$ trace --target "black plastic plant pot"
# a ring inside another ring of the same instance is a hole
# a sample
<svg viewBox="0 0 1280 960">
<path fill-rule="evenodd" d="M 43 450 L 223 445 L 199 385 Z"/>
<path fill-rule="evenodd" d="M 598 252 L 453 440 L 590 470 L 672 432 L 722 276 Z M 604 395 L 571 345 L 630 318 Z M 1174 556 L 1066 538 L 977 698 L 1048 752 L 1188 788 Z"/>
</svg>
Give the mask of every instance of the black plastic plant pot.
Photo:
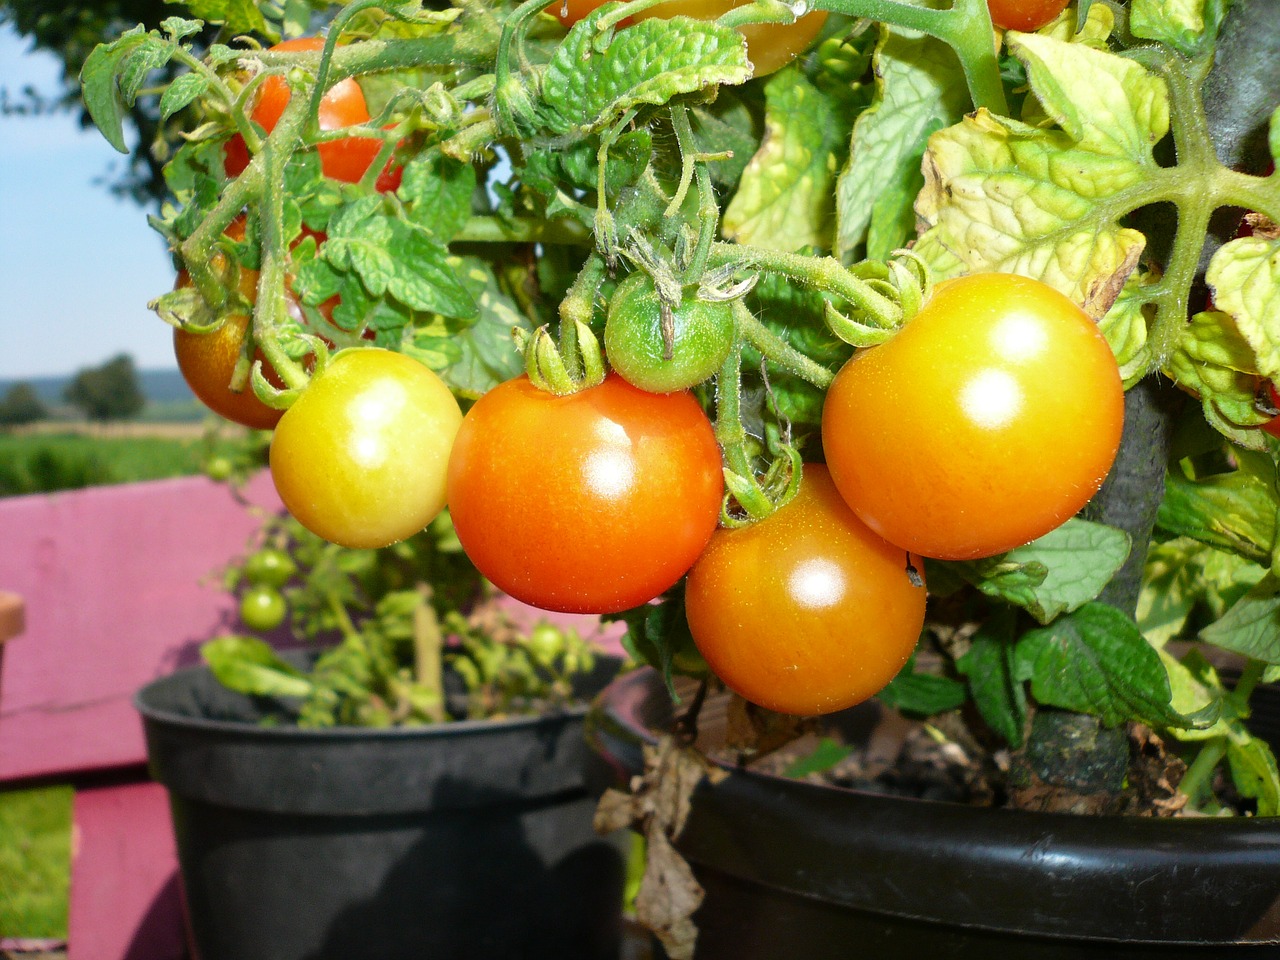
<svg viewBox="0 0 1280 960">
<path fill-rule="evenodd" d="M 735 769 L 714 787 L 704 780 L 695 791 L 689 818 L 677 844 L 707 894 L 694 919 L 699 929 L 696 960 L 781 960 L 865 957 L 880 960 L 1046 960 L 1280 957 L 1280 818 L 1149 818 L 1038 813 L 884 796 Z M 648 669 L 622 676 L 603 693 L 588 721 L 588 740 L 613 768 L 620 783 L 642 770 L 642 746 L 671 725 L 673 708 L 658 674 Z M 1273 688 L 1256 692 L 1253 728 L 1264 737 L 1280 739 L 1280 699 Z M 877 707 L 870 703 L 838 717 L 847 732 L 870 731 Z"/>
<path fill-rule="evenodd" d="M 528 719 L 456 722 L 420 728 L 392 729 L 263 727 L 253 701 L 224 689 L 206 668 L 191 668 L 153 682 L 134 700 L 143 717 L 152 774 L 169 792 L 193 944 L 199 960 L 425 960 L 498 958 L 616 960 L 620 942 L 626 836 L 600 838 L 591 829 L 595 802 L 606 779 L 583 737 L 583 709 Z M 603 661 L 582 692 L 594 694 L 617 672 L 616 661 Z"/>
</svg>

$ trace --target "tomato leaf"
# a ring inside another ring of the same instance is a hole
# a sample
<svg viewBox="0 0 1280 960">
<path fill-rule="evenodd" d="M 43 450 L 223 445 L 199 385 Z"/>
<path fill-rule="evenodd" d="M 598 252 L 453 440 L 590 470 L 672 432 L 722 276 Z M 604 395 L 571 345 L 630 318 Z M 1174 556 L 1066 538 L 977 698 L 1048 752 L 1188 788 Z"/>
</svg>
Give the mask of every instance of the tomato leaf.
<svg viewBox="0 0 1280 960">
<path fill-rule="evenodd" d="M 1254 450 L 1265 450 L 1265 437 L 1255 428 L 1270 419 L 1257 405 L 1256 396 L 1259 373 L 1254 351 L 1231 315 L 1220 311 L 1205 311 L 1196 314 L 1182 330 L 1174 351 L 1167 364 L 1168 371 L 1183 388 L 1199 396 L 1206 421 L 1225 436 L 1241 446 Z"/>
<path fill-rule="evenodd" d="M 226 33 L 230 35 L 245 34 L 271 35 L 266 20 L 253 0 L 184 0 L 183 5 L 195 17 L 210 22 L 224 24 Z"/>
<path fill-rule="evenodd" d="M 193 102 L 206 92 L 210 83 L 209 79 L 202 74 L 190 73 L 177 77 L 165 90 L 160 99 L 160 110 L 162 119 L 167 119 Z"/>
<path fill-rule="evenodd" d="M 544 125 L 550 134 L 580 137 L 607 126 L 636 106 L 665 104 L 678 95 L 698 92 L 719 84 L 736 84 L 745 81 L 751 73 L 742 36 L 732 29 L 683 17 L 644 20 L 604 39 L 596 29 L 597 20 L 612 7 L 608 4 L 577 23 L 553 54 L 540 83 L 545 108 Z"/>
<path fill-rule="evenodd" d="M 464 227 L 472 212 L 472 200 L 476 185 L 475 167 L 446 157 L 436 149 L 411 159 L 404 168 L 399 194 L 409 205 L 408 218 L 440 243 L 448 243 Z"/>
<path fill-rule="evenodd" d="M 1260 817 L 1273 817 L 1280 813 L 1280 770 L 1273 752 L 1266 742 L 1241 730 L 1236 738 L 1229 739 L 1227 745 L 1227 757 L 1233 784 L 1240 793 L 1257 801 L 1256 815 Z"/>
<path fill-rule="evenodd" d="M 877 695 L 877 699 L 886 705 L 907 714 L 929 716 L 959 708 L 968 698 L 968 692 L 964 684 L 946 676 L 916 671 L 914 654 L 895 678 Z"/>
<path fill-rule="evenodd" d="M 1135 265 L 1146 241 L 1140 232 L 1121 225 L 1117 216 L 1128 211 L 1125 195 L 1160 173 L 1151 151 L 1169 127 L 1168 93 L 1163 81 L 1135 62 L 1082 43 L 1072 43 L 1037 34 L 1018 34 L 1009 47 L 1026 67 L 1031 87 L 1047 117 L 1059 126 L 1030 125 L 981 111 L 932 136 L 924 161 L 925 187 L 917 202 L 917 212 L 928 229 L 915 249 L 943 276 L 962 271 L 999 271 L 1020 273 L 1043 280 L 1078 302 L 1095 318 L 1106 314 Z"/>
<path fill-rule="evenodd" d="M 1270 664 L 1280 664 L 1280 580 L 1273 573 L 1269 573 L 1240 599 L 1218 620 L 1201 630 L 1200 638 L 1210 644 Z"/>
<path fill-rule="evenodd" d="M 957 564 L 958 572 L 986 594 L 1026 609 L 1040 624 L 1046 624 L 1062 614 L 1077 609 L 1094 598 L 1125 562 L 1129 552 L 1129 538 L 1123 531 L 1098 523 L 1073 518 L 1032 543 L 994 558 Z"/>
<path fill-rule="evenodd" d="M 139 91 L 148 74 L 167 63 L 176 46 L 152 33 L 148 33 L 140 25 L 122 34 L 113 42 L 96 46 L 86 58 L 80 74 L 82 96 L 89 115 L 112 147 L 123 154 L 130 151 L 124 137 L 123 119 L 127 111 L 135 102 Z"/>
<path fill-rule="evenodd" d="M 1180 537 L 1151 544 L 1148 551 L 1144 581 L 1137 605 L 1137 621 L 1144 636 L 1159 647 L 1182 634 L 1189 618 L 1194 610 L 1200 622 L 1220 618 L 1227 609 L 1261 580 L 1265 572 L 1264 568 L 1233 553 L 1215 548 L 1188 538 Z"/>
<path fill-rule="evenodd" d="M 1006 613 L 997 613 L 973 635 L 969 650 L 956 661 L 957 669 L 967 677 L 974 703 L 982 717 L 994 732 L 1015 748 L 1024 742 L 1027 717 L 1027 706 L 1024 685 L 1025 677 L 1018 674 L 1013 639 L 1013 618 Z"/>
<path fill-rule="evenodd" d="M 463 331 L 435 326 L 428 330 L 416 327 L 412 345 L 405 351 L 417 355 L 436 370 L 454 391 L 466 397 L 477 397 L 496 385 L 521 373 L 524 367 L 523 357 L 516 348 L 512 336 L 512 329 L 517 326 L 529 330 L 531 325 L 514 301 L 501 290 L 489 264 L 478 258 L 450 258 L 450 265 L 477 305 L 478 318 Z M 437 346 L 442 335 L 455 352 L 441 368 L 420 355 L 422 350 Z"/>
<path fill-rule="evenodd" d="M 836 184 L 837 218 L 834 253 L 845 258 L 866 239 L 868 258 L 883 258 L 916 232 L 911 201 L 924 185 L 920 167 L 928 134 L 960 121 L 970 101 L 960 65 L 944 43 L 934 38 L 884 30 L 875 51 L 876 100 L 854 124 L 850 158 Z"/>
<path fill-rule="evenodd" d="M 312 692 L 313 686 L 304 673 L 280 657 L 270 645 L 258 639 L 240 636 L 222 636 L 207 642 L 201 648 L 202 656 L 218 680 L 229 688 L 250 696 L 306 697 Z"/>
<path fill-rule="evenodd" d="M 1276 485 L 1277 475 L 1276 464 L 1268 454 L 1235 448 L 1232 452 L 1235 469 L 1197 479 L 1183 465 L 1174 465 L 1166 472 L 1165 493 L 1157 514 L 1158 526 L 1165 531 L 1233 552 L 1244 558 L 1270 566 L 1277 530 L 1277 510 L 1280 506 Z"/>
<path fill-rule="evenodd" d="M 1231 241 L 1217 251 L 1209 264 L 1206 279 L 1212 289 L 1216 308 L 1231 315 L 1240 334 L 1250 346 L 1257 359 L 1257 372 L 1270 379 L 1280 380 L 1280 239 L 1256 235 Z"/>
<path fill-rule="evenodd" d="M 1040 703 L 1076 712 L 1097 715 L 1106 726 L 1115 726 L 1132 719 L 1163 727 L 1187 726 L 1188 720 L 1171 707 L 1172 694 L 1167 673 L 1157 651 L 1142 636 L 1135 623 L 1120 610 L 1101 603 L 1090 603 L 1042 628 L 1026 632 L 1017 644 L 1017 657 L 1030 675 L 1032 693 Z"/>
<path fill-rule="evenodd" d="M 1197 725 L 1186 728 L 1172 728 L 1170 732 L 1181 741 L 1200 741 L 1228 735 L 1233 727 L 1241 718 L 1242 711 L 1237 701 L 1223 685 L 1214 667 L 1197 649 L 1192 648 L 1180 661 L 1164 651 L 1160 652 L 1171 683 L 1171 707 L 1184 716 L 1197 718 Z"/>
<path fill-rule="evenodd" d="M 1194 56 L 1200 49 L 1204 40 L 1215 36 L 1230 0 L 1133 0 L 1130 13 L 1129 26 L 1134 36 L 1163 43 L 1189 56 Z"/>
<path fill-rule="evenodd" d="M 765 134 L 760 147 L 743 172 L 737 192 L 725 210 L 723 226 L 725 236 L 741 243 L 756 244 L 789 252 L 806 247 L 827 248 L 832 228 L 831 194 L 835 179 L 835 151 L 847 134 L 829 98 L 805 78 L 798 68 L 790 67 L 771 76 L 766 86 Z"/>
<path fill-rule="evenodd" d="M 816 773 L 822 773 L 832 769 L 853 753 L 854 747 L 842 744 L 829 737 L 823 737 L 811 753 L 797 758 L 784 770 L 782 775 L 789 778 L 800 779 Z"/>
</svg>

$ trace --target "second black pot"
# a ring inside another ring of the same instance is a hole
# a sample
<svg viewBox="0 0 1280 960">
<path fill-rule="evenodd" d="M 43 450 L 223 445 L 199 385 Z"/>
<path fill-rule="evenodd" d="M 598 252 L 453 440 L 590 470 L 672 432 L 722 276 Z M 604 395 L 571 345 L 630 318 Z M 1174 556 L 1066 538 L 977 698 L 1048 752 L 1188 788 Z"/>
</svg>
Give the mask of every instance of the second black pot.
<svg viewBox="0 0 1280 960">
<path fill-rule="evenodd" d="M 1280 818 L 1201 818 L 1163 819 L 1036 813 L 877 795 L 734 769 L 722 783 L 699 785 L 677 849 L 689 860 L 707 896 L 693 919 L 699 928 L 696 960 L 847 960 L 856 956 L 882 960 L 1145 960 L 1280 957 Z M 589 720 L 588 737 L 622 782 L 642 769 L 642 747 L 671 725 L 672 707 L 658 674 L 647 669 L 623 676 L 606 690 Z M 1257 691 L 1253 727 L 1263 737 L 1280 735 L 1280 723 L 1267 724 L 1275 690 Z M 841 717 L 851 735 L 870 730 L 876 706 L 869 703 Z"/>
<path fill-rule="evenodd" d="M 600 785 L 582 735 L 583 709 L 530 719 L 458 722 L 420 728 L 308 730 L 260 726 L 253 702 L 222 687 L 205 668 L 177 672 L 142 689 L 135 701 L 143 716 L 152 774 L 169 792 L 192 935 L 199 960 L 484 960 L 614 960 L 619 950 L 625 837 L 602 839 L 592 831 L 592 814 Z M 582 692 L 598 691 L 618 667 L 606 660 Z"/>
</svg>

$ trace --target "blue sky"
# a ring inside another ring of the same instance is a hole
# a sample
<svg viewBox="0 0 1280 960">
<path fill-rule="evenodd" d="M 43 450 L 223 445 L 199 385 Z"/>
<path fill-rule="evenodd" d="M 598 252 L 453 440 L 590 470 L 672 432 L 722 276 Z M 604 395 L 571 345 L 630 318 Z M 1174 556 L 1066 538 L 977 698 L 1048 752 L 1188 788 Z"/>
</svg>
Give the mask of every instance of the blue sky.
<svg viewBox="0 0 1280 960">
<path fill-rule="evenodd" d="M 120 171 L 122 160 L 95 129 L 81 130 L 74 114 L 30 117 L 0 115 L 0 379 L 67 374 L 127 352 L 142 369 L 174 368 L 170 329 L 145 307 L 148 301 L 171 287 L 174 273 L 161 240 L 146 224 L 147 210 L 131 202 L 114 198 L 99 181 L 113 169 Z M 5 27 L 0 28 L 0 83 L 15 100 L 28 83 L 49 96 L 59 91 L 60 64 L 52 55 L 28 53 L 28 43 Z"/>
</svg>

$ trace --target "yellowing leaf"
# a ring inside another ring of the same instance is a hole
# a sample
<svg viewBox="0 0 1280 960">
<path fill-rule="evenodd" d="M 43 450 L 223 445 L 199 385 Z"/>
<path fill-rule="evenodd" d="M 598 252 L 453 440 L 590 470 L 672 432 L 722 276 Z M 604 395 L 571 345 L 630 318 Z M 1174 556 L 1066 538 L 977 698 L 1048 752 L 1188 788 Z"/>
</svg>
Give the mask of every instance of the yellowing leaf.
<svg viewBox="0 0 1280 960">
<path fill-rule="evenodd" d="M 764 139 L 743 174 L 737 193 L 726 210 L 723 223 L 725 236 L 741 243 L 754 244 L 791 252 L 807 246 L 826 248 L 831 232 L 831 196 L 837 170 L 836 148 L 843 136 L 840 125 L 829 100 L 794 67 L 775 74 L 766 85 L 766 127 Z"/>
<path fill-rule="evenodd" d="M 1269 378 L 1280 379 L 1280 240 L 1254 236 L 1232 241 L 1221 248 L 1210 262 L 1206 278 L 1213 291 L 1216 308 L 1232 315 L 1240 333 L 1255 353 L 1258 372 Z"/>
</svg>

